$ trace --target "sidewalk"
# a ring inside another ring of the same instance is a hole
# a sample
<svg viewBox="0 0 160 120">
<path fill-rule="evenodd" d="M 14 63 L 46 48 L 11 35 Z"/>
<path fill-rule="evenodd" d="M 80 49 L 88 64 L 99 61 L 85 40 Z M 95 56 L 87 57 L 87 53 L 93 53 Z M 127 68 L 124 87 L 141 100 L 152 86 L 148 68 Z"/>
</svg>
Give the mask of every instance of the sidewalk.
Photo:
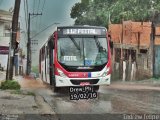
<svg viewBox="0 0 160 120">
<path fill-rule="evenodd" d="M 41 90 L 43 91 L 47 89 L 47 87 L 46 85 L 42 83 L 42 81 L 37 79 L 37 80 L 30 78 L 26 77 L 24 78 L 21 76 L 17 76 L 13 78 L 15 79 L 20 83 L 21 87 L 21 92 L 10 90 L 0 90 L 0 114 L 36 114 L 46 114 L 55 115 L 55 113 L 52 109 L 45 101 L 42 95 L 40 95 L 37 91 Z M 45 93 L 44 91 L 43 93 Z"/>
<path fill-rule="evenodd" d="M 160 79 L 156 79 L 152 78 L 150 79 L 135 81 L 124 81 L 126 82 L 120 81 L 118 81 L 114 82 L 116 81 L 111 82 L 111 85 L 107 87 L 110 89 L 114 89 L 125 90 L 153 90 L 160 91 Z"/>
</svg>

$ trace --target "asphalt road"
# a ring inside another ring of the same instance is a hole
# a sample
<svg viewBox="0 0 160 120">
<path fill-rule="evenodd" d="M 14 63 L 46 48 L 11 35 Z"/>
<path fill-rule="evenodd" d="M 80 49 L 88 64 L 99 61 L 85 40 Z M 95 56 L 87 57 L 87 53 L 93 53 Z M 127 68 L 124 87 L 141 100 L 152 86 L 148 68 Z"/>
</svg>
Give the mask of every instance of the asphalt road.
<svg viewBox="0 0 160 120">
<path fill-rule="evenodd" d="M 30 90 L 43 97 L 44 100 L 56 114 L 56 116 L 48 115 L 23 115 L 20 117 L 26 117 L 30 119 L 26 119 L 28 120 L 32 120 L 30 118 L 33 118 L 33 120 L 39 120 L 40 117 L 43 120 L 44 117 L 49 120 L 51 119 L 66 120 L 121 120 L 135 120 L 136 118 L 140 118 L 137 120 L 150 120 L 149 117 L 155 117 L 155 118 L 151 120 L 160 120 L 160 115 L 156 116 L 149 116 L 152 114 L 159 114 L 160 112 L 160 93 L 159 95 L 160 90 L 158 86 L 154 87 L 143 85 L 140 86 L 136 84 L 131 85 L 123 84 L 117 84 L 115 85 L 114 83 L 109 86 L 101 86 L 99 91 L 97 92 L 98 96 L 96 99 L 80 100 L 70 100 L 69 88 L 66 88 L 62 89 L 57 93 L 53 93 L 52 89 L 47 85 L 45 85 L 39 80 L 23 80 L 21 77 L 19 81 L 23 89 L 25 89 Z"/>
<path fill-rule="evenodd" d="M 94 99 L 82 100 L 70 100 L 69 91 L 66 87 L 65 89 L 59 91 L 59 93 L 55 93 L 48 95 L 46 93 L 45 97 L 43 93 L 43 95 L 45 99 L 49 104 L 58 116 L 59 120 L 79 120 L 83 119 L 90 120 L 90 119 L 95 120 L 100 120 L 98 119 L 105 120 L 118 120 L 129 119 L 127 115 L 129 114 L 129 116 L 134 118 L 136 116 L 130 116 L 130 115 L 135 114 L 141 115 L 140 118 L 147 119 L 143 116 L 149 114 L 159 114 L 160 112 L 160 99 L 159 90 L 141 89 L 129 89 L 131 90 L 112 89 L 112 87 L 102 86 L 99 91 L 98 94 L 98 98 Z M 160 116 L 155 116 L 159 118 L 155 119 L 155 120 L 159 120 Z"/>
</svg>

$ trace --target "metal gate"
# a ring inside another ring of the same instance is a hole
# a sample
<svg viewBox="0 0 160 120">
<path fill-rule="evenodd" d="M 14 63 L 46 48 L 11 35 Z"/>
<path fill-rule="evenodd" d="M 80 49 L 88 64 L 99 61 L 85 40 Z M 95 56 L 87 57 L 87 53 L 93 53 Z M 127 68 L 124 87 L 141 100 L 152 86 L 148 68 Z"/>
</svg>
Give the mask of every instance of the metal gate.
<svg viewBox="0 0 160 120">
<path fill-rule="evenodd" d="M 155 45 L 155 57 L 154 70 L 154 76 L 159 77 L 160 77 L 160 45 Z"/>
</svg>

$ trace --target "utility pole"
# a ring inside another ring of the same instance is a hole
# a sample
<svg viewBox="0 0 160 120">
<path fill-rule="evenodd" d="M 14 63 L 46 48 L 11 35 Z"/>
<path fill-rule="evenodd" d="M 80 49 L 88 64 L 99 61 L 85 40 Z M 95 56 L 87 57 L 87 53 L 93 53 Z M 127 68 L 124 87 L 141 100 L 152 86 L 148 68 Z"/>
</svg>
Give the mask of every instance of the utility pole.
<svg viewBox="0 0 160 120">
<path fill-rule="evenodd" d="M 29 13 L 28 24 L 28 36 L 27 49 L 27 66 L 26 75 L 29 75 L 31 71 L 31 44 L 30 31 L 30 19 L 31 15 L 38 16 L 38 15 L 42 15 L 42 13 L 38 14 L 40 13 L 35 14 L 33 13 L 34 14 Z"/>
<path fill-rule="evenodd" d="M 9 73 L 5 73 L 7 74 L 6 77 L 7 81 L 8 79 L 11 80 L 12 80 L 13 76 L 13 71 L 14 61 L 14 57 L 16 46 L 16 40 L 17 36 L 18 24 L 19 13 L 20 5 L 21 0 L 15 0 L 14 13 L 13 12 L 12 23 L 11 38 L 10 44 L 10 48 L 11 48 L 9 52 L 10 52 L 9 67 L 8 66 L 9 72 L 7 71 Z"/>
<path fill-rule="evenodd" d="M 150 40 L 151 44 L 151 48 L 152 62 L 152 66 L 153 76 L 155 76 L 155 27 L 156 23 L 155 20 L 155 12 L 152 19 L 151 30 L 151 42 Z"/>
</svg>

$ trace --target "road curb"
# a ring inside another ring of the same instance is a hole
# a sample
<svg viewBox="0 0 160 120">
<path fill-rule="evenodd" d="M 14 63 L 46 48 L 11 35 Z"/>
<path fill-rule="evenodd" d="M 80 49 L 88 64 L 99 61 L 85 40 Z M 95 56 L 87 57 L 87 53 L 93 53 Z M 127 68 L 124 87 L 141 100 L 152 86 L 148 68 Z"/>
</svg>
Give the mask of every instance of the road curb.
<svg viewBox="0 0 160 120">
<path fill-rule="evenodd" d="M 155 86 L 146 84 L 130 84 L 124 83 L 126 84 L 121 83 L 123 84 L 119 83 L 119 85 L 117 82 L 116 84 L 112 84 L 106 88 L 110 89 L 125 90 L 141 90 L 152 91 L 150 90 L 155 91 L 160 91 L 160 87 L 159 86 Z"/>
<path fill-rule="evenodd" d="M 53 120 L 58 120 L 58 117 L 56 113 L 55 114 L 55 110 L 54 112 L 53 110 L 49 104 L 48 104 L 44 98 L 45 97 L 43 97 L 40 95 L 35 95 L 35 101 L 40 108 L 40 112 L 39 110 L 40 114 L 45 114 L 54 115 L 55 119 Z"/>
</svg>

